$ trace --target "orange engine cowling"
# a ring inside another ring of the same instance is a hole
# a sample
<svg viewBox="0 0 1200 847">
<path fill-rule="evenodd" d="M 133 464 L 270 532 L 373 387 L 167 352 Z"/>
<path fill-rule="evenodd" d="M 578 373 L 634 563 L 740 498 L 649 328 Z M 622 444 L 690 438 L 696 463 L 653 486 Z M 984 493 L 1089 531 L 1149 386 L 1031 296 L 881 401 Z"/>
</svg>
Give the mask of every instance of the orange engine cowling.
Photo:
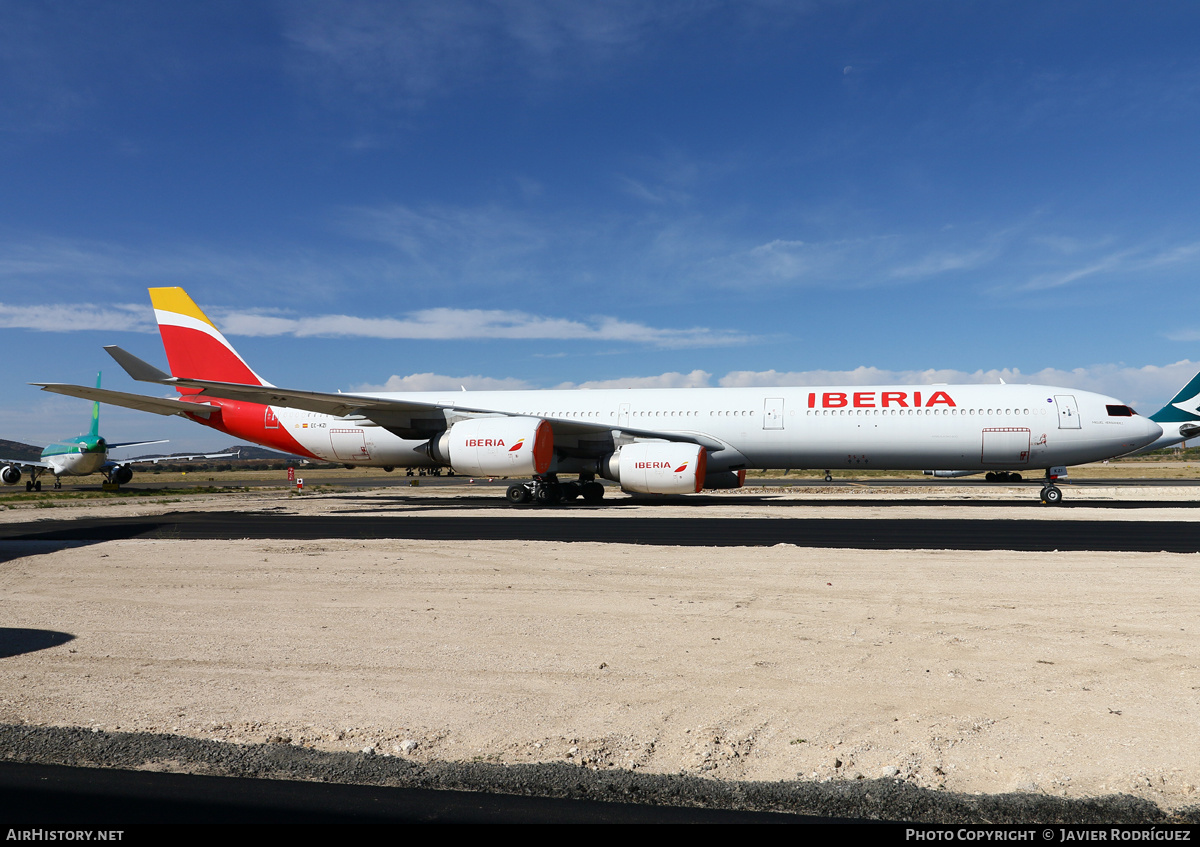
<svg viewBox="0 0 1200 847">
<path fill-rule="evenodd" d="M 447 465 L 459 474 L 483 476 L 518 476 L 544 474 L 549 470 L 553 457 L 553 433 L 549 424 L 542 419 L 523 417 L 485 418 L 462 421 L 455 424 L 447 431 L 430 442 L 430 457 Z"/>
<path fill-rule="evenodd" d="M 619 482 L 623 490 L 639 493 L 666 494 L 680 494 L 697 493 L 702 489 L 706 475 L 707 455 L 704 448 L 694 444 L 678 443 L 645 442 L 627 445 L 601 462 L 601 475 Z"/>
</svg>

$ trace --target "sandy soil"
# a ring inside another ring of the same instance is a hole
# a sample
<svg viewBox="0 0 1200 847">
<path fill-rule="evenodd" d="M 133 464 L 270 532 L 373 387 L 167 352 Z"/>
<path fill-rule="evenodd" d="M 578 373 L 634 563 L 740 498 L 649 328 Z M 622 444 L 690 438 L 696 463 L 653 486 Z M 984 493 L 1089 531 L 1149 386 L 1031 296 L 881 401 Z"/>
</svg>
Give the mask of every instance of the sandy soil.
<svg viewBox="0 0 1200 847">
<path fill-rule="evenodd" d="M 74 637 L 57 646 L 0 659 L 0 722 L 168 732 L 229 741 L 283 740 L 324 749 L 364 749 L 428 760 L 545 761 L 739 779 L 848 779 L 896 775 L 921 786 L 968 792 L 1038 791 L 1072 798 L 1127 791 L 1169 808 L 1200 803 L 1200 751 L 1191 739 L 1200 720 L 1199 555 L 821 550 L 792 547 L 711 549 L 533 542 L 336 541 L 125 541 L 73 546 L 35 542 L 0 542 L 0 627 L 54 630 Z M 820 506 L 793 494 L 773 505 L 640 507 L 630 501 L 588 514 L 670 515 L 813 517 L 956 517 L 1197 520 L 1194 509 L 1011 509 L 985 513 L 951 507 Z M 320 512 L 362 509 L 361 500 L 269 494 L 0 513 L 0 520 L 248 507 Z M 1120 497 L 1187 500 L 1188 490 L 1139 489 Z M 403 509 L 389 490 L 389 515 Z"/>
</svg>

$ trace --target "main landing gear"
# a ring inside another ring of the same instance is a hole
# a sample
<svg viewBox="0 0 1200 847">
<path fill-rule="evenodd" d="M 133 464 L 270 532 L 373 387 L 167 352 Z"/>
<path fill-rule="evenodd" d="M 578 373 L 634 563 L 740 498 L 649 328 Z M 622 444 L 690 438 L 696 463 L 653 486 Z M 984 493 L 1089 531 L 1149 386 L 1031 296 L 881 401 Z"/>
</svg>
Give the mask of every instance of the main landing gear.
<svg viewBox="0 0 1200 847">
<path fill-rule="evenodd" d="M 506 493 L 506 499 L 515 506 L 533 503 L 539 506 L 552 506 L 571 501 L 581 497 L 588 503 L 596 503 L 603 499 L 604 487 L 591 476 L 581 475 L 578 482 L 570 482 L 560 483 L 554 473 L 535 477 L 531 482 L 519 483 L 509 486 Z"/>
<path fill-rule="evenodd" d="M 42 484 L 40 478 L 47 470 L 40 468 L 30 468 L 30 478 L 26 480 L 25 487 L 27 492 L 42 491 Z M 55 479 L 57 484 L 59 479 L 56 475 Z M 55 484 L 56 488 L 61 486 Z"/>
<path fill-rule="evenodd" d="M 985 476 L 985 480 L 989 482 L 1017 482 L 1022 481 L 1022 475 L 1016 472 L 1000 471 L 988 471 Z"/>
</svg>

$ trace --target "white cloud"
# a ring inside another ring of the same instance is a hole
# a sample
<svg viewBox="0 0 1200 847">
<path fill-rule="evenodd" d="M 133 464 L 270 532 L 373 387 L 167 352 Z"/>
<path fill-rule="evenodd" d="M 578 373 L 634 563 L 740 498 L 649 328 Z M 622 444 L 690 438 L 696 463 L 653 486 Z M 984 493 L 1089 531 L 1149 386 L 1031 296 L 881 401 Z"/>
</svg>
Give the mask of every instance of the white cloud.
<svg viewBox="0 0 1200 847">
<path fill-rule="evenodd" d="M 209 314 L 227 336 L 357 337 L 362 338 L 428 340 L 478 340 L 485 339 L 617 342 L 664 348 L 712 347 L 746 343 L 752 337 L 734 332 L 698 327 L 683 329 L 654 327 L 609 316 L 579 320 L 535 315 L 520 311 L 440 308 L 415 311 L 402 318 L 369 318 L 346 315 L 294 317 L 275 312 L 236 311 L 209 309 Z M 149 307 L 136 304 L 75 304 L 19 305 L 0 303 L 0 328 L 14 328 L 53 332 L 68 332 L 118 328 L 124 331 L 151 332 L 156 330 Z"/>
<path fill-rule="evenodd" d="M 0 303 L 0 328 L 21 329 L 50 332 L 90 331 L 117 328 L 123 331 L 140 332 L 156 332 L 149 307 L 137 304 L 67 304 L 22 306 Z"/>
<path fill-rule="evenodd" d="M 422 373 L 405 376 L 393 375 L 382 385 L 363 384 L 352 388 L 353 392 L 414 392 L 437 391 L 461 391 L 464 387 L 468 390 L 513 390 L 526 389 L 535 387 L 523 380 L 512 378 L 495 378 L 476 375 L 460 377 L 455 377 L 430 373 Z"/>
<path fill-rule="evenodd" d="M 1096 258 L 1079 267 L 1035 275 L 1017 290 L 1027 291 L 1051 289 L 1066 286 L 1091 277 L 1102 275 L 1114 275 L 1127 276 L 1188 263 L 1194 263 L 1200 255 L 1200 241 L 1162 247 L 1158 245 L 1133 247 L 1113 252 Z"/>
<path fill-rule="evenodd" d="M 694 2 L 641 3 L 634 0 L 610 0 L 601 4 L 584 0 L 558 0 L 554 3 L 420 0 L 376 4 L 322 0 L 318 2 L 284 4 L 280 8 L 285 20 L 284 36 L 294 49 L 295 69 L 299 76 L 323 92 L 328 102 L 344 105 L 347 100 L 367 101 L 377 107 L 406 108 L 422 105 L 426 100 L 499 77 L 512 76 L 545 81 L 593 74 L 645 49 L 650 40 L 666 36 L 675 24 L 704 13 L 707 5 Z"/>
<path fill-rule="evenodd" d="M 584 390 L 605 389 L 640 388 L 652 389 L 661 388 L 701 388 L 710 386 L 712 374 L 698 369 L 688 373 L 671 372 L 654 376 L 585 381 L 581 383 L 564 382 L 554 387 L 558 389 L 579 389 Z"/>
<path fill-rule="evenodd" d="M 863 287 L 889 283 L 895 275 L 890 270 L 912 246 L 899 237 L 886 235 L 819 241 L 777 239 L 743 250 L 716 257 L 703 263 L 703 273 L 715 285 L 741 288 L 778 285 L 839 286 Z M 910 270 L 900 276 L 916 276 Z"/>
<path fill-rule="evenodd" d="M 453 340 L 489 339 L 625 342 L 667 348 L 717 346 L 745 343 L 751 337 L 737 333 L 700 327 L 685 329 L 658 328 L 605 316 L 596 316 L 587 321 L 541 316 L 518 311 L 438 308 L 413 312 L 402 318 L 366 318 L 344 315 L 330 315 L 295 318 L 249 312 L 222 312 L 215 322 L 229 335 L 254 336 L 292 335 L 298 337 L 363 337 L 387 339 Z"/>
</svg>

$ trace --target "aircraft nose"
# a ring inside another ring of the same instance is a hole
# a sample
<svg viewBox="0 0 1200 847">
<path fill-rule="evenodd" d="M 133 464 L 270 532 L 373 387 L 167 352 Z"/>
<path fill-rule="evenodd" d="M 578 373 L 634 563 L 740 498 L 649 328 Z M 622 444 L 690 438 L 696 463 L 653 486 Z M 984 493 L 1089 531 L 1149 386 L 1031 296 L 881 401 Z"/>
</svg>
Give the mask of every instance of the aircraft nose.
<svg viewBox="0 0 1200 847">
<path fill-rule="evenodd" d="M 1146 433 L 1147 443 L 1152 443 L 1162 436 L 1164 432 L 1161 426 L 1154 421 L 1148 418 L 1142 418 L 1145 425 Z"/>
</svg>

